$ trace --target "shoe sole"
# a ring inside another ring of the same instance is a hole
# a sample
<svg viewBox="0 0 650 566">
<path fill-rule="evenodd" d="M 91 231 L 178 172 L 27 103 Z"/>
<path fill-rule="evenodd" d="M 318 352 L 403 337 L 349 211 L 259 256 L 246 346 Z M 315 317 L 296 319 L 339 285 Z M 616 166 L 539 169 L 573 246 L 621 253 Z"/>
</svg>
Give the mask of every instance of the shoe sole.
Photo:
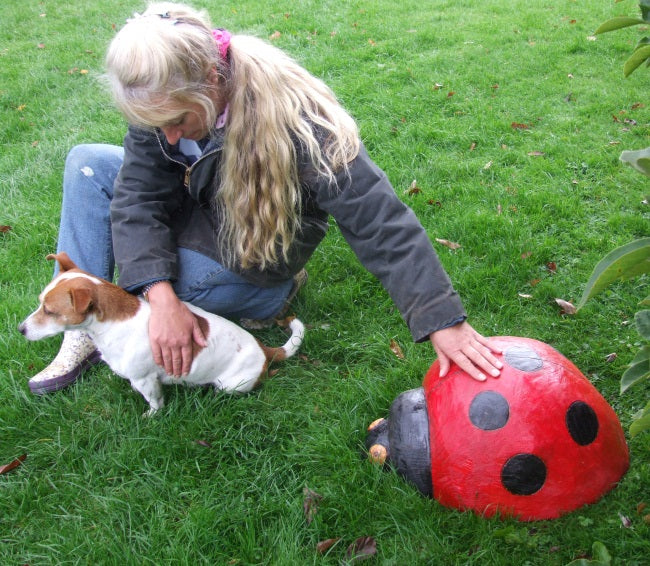
<svg viewBox="0 0 650 566">
<path fill-rule="evenodd" d="M 101 359 L 101 355 L 98 350 L 94 350 L 78 365 L 69 372 L 60 376 L 46 380 L 35 382 L 30 381 L 28 384 L 31 392 L 36 395 L 42 395 L 57 391 L 73 384 L 85 369 L 98 363 Z"/>
</svg>

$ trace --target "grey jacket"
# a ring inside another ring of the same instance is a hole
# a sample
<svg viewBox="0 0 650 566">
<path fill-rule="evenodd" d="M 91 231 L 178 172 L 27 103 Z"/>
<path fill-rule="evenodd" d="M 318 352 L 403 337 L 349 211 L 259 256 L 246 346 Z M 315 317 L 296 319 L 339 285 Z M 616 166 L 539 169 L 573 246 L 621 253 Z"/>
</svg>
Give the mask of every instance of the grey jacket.
<svg viewBox="0 0 650 566">
<path fill-rule="evenodd" d="M 350 163 L 348 172 L 339 172 L 334 182 L 316 173 L 299 154 L 299 172 L 302 184 L 302 206 L 301 229 L 297 235 L 288 261 L 264 270 L 244 270 L 228 266 L 248 280 L 260 286 L 272 286 L 291 277 L 303 267 L 327 232 L 329 214 L 334 218 L 346 240 L 362 264 L 381 281 L 402 315 L 416 341 L 423 341 L 432 332 L 459 322 L 466 317 L 462 304 L 439 260 L 425 231 L 412 211 L 399 200 L 386 176 L 372 161 L 362 146 L 359 155 Z M 170 146 L 162 134 L 130 127 L 124 140 L 125 158 L 115 183 L 111 212 L 113 241 L 120 285 L 128 290 L 135 291 L 147 283 L 160 279 L 176 280 L 177 274 L 176 247 L 184 247 L 202 253 L 222 263 L 216 243 L 218 216 L 212 205 L 221 156 L 222 140 L 218 133 L 198 160 L 192 165 L 176 146 Z"/>
</svg>

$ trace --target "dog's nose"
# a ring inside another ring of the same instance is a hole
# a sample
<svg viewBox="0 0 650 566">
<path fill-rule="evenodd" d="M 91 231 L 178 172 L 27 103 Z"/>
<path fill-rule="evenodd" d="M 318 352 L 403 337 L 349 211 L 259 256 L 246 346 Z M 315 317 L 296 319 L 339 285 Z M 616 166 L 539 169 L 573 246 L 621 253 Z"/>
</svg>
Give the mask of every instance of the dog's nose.
<svg viewBox="0 0 650 566">
<path fill-rule="evenodd" d="M 23 322 L 18 325 L 18 329 L 21 334 L 24 335 L 26 334 L 26 326 L 24 322 Z"/>
</svg>

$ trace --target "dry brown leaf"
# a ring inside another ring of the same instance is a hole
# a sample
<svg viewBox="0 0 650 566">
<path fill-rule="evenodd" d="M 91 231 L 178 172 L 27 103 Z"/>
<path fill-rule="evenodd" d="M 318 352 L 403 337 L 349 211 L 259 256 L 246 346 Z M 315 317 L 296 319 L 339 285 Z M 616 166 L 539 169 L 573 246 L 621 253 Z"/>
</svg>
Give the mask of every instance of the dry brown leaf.
<svg viewBox="0 0 650 566">
<path fill-rule="evenodd" d="M 533 157 L 540 157 L 545 155 L 545 153 L 544 152 L 536 151 L 531 151 L 533 152 L 528 152 L 528 154 L 526 155 Z"/>
<path fill-rule="evenodd" d="M 317 513 L 319 503 L 322 499 L 321 495 L 312 490 L 307 487 L 303 488 L 303 510 L 306 518 L 307 524 L 311 523 L 315 514 Z"/>
<path fill-rule="evenodd" d="M 282 36 L 281 32 L 277 31 L 275 31 L 275 32 L 271 34 L 269 38 L 272 40 L 274 40 L 278 39 Z"/>
<path fill-rule="evenodd" d="M 577 310 L 575 306 L 571 303 L 562 299 L 558 298 L 554 299 L 558 305 L 563 309 L 563 314 L 573 315 L 576 314 Z"/>
<path fill-rule="evenodd" d="M 25 453 L 8 464 L 0 466 L 0 475 L 7 473 L 20 466 L 25 460 L 27 456 Z"/>
<path fill-rule="evenodd" d="M 400 359 L 404 359 L 405 357 L 401 348 L 397 342 L 393 339 L 391 339 L 390 344 L 390 348 L 393 353 Z"/>
<path fill-rule="evenodd" d="M 614 352 L 609 354 L 606 357 L 606 362 L 610 363 L 617 359 L 617 353 Z"/>
<path fill-rule="evenodd" d="M 376 540 L 372 537 L 360 537 L 348 547 L 346 554 L 346 559 L 351 563 L 368 559 L 376 555 Z"/>
<path fill-rule="evenodd" d="M 420 194 L 421 190 L 417 185 L 417 183 L 416 179 L 414 179 L 406 192 L 409 196 L 416 194 Z"/>
<path fill-rule="evenodd" d="M 434 240 L 440 244 L 445 246 L 453 250 L 454 250 L 458 249 L 462 247 L 460 244 L 444 239 L 437 238 Z"/>
<path fill-rule="evenodd" d="M 335 538 L 332 538 L 321 541 L 317 543 L 316 547 L 317 551 L 321 554 L 325 553 L 340 540 L 340 536 Z"/>
<path fill-rule="evenodd" d="M 12 230 L 12 227 L 7 225 L 0 225 L 0 233 L 7 233 Z"/>
</svg>

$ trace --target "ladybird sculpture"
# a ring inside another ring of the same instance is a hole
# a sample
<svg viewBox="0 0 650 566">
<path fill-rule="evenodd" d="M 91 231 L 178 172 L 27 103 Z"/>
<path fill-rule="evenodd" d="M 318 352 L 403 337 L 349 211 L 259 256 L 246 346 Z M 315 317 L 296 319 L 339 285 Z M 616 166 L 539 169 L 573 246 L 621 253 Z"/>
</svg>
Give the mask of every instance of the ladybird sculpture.
<svg viewBox="0 0 650 566">
<path fill-rule="evenodd" d="M 433 497 L 443 505 L 463 510 L 472 510 L 484 516 L 511 516 L 524 521 L 551 519 L 596 501 L 615 486 L 628 469 L 629 455 L 623 431 L 614 410 L 575 365 L 546 343 L 519 337 L 497 337 L 492 339 L 502 350 L 503 369 L 499 378 L 480 383 L 472 379 L 454 364 L 445 377 L 441 378 L 437 360 L 429 369 L 421 388 L 404 392 L 392 403 L 388 419 L 378 419 L 369 426 L 366 445 L 370 460 L 391 465 L 424 494 Z"/>
</svg>

